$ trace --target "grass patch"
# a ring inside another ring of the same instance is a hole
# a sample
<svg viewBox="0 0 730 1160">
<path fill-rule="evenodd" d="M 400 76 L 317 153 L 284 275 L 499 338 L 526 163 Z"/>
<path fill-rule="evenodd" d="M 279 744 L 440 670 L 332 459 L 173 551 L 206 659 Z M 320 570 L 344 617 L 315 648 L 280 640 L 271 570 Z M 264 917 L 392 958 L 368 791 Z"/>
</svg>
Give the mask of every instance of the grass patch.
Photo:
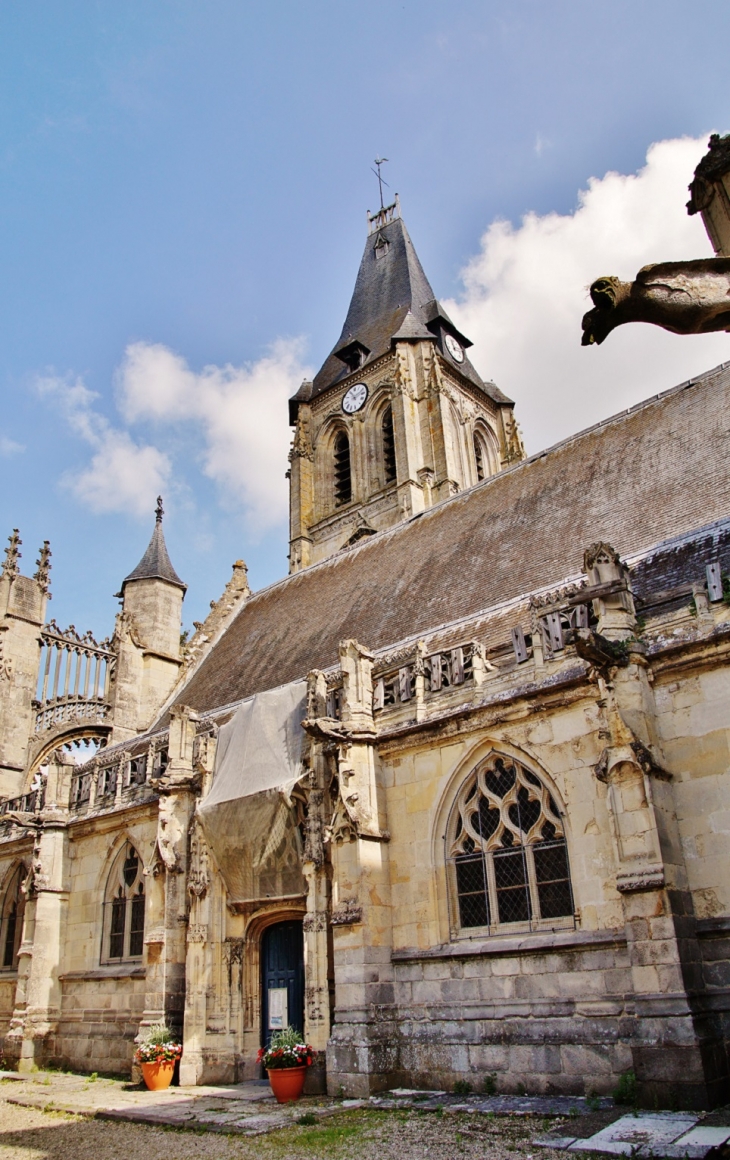
<svg viewBox="0 0 730 1160">
<path fill-rule="evenodd" d="M 615 1103 L 621 1105 L 636 1106 L 638 1099 L 638 1092 L 636 1076 L 632 1069 L 621 1075 L 613 1094 Z"/>
<path fill-rule="evenodd" d="M 328 1149 L 335 1148 L 360 1133 L 360 1125 L 330 1125 L 307 1130 L 296 1140 L 300 1147 L 323 1152 Z"/>
</svg>

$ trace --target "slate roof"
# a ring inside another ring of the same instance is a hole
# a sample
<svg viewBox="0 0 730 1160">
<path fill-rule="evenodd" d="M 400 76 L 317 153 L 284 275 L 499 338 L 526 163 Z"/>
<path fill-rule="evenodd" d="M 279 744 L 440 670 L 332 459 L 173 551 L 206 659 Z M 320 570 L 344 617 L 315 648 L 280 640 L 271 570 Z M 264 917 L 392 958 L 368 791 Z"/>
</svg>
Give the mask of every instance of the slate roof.
<svg viewBox="0 0 730 1160">
<path fill-rule="evenodd" d="M 464 348 L 473 345 L 456 327 L 437 300 L 424 272 L 403 220 L 397 217 L 368 236 L 347 315 L 340 337 L 311 384 L 305 383 L 291 401 L 292 423 L 296 418 L 297 403 L 315 397 L 353 373 L 353 368 L 339 357 L 355 341 L 368 351 L 363 367 L 388 352 L 393 340 L 441 339 L 443 333 L 451 333 Z M 462 364 L 456 364 L 449 354 L 443 352 L 445 361 L 496 402 L 511 402 L 494 384 L 482 380 L 465 354 Z"/>
<path fill-rule="evenodd" d="M 147 579 L 160 579 L 181 588 L 185 592 L 187 587 L 177 574 L 170 560 L 162 528 L 162 517 L 158 515 L 150 541 L 144 554 L 138 565 L 124 580 L 122 584 L 122 593 L 126 584 L 132 581 Z"/>
<path fill-rule="evenodd" d="M 584 548 L 599 539 L 610 541 L 623 557 L 637 556 L 662 543 L 728 519 L 730 510 L 730 369 L 730 362 L 584 431 L 405 522 L 264 589 L 250 597 L 175 698 L 199 711 L 208 711 L 338 662 L 338 642 L 353 637 L 369 648 L 382 648 L 530 593 L 580 573 Z"/>
</svg>

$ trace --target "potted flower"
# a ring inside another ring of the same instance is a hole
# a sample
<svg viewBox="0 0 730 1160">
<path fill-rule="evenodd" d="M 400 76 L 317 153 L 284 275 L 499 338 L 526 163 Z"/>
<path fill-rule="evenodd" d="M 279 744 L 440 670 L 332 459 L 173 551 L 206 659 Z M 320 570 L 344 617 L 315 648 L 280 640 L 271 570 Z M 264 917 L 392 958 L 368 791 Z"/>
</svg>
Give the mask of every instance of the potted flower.
<svg viewBox="0 0 730 1160">
<path fill-rule="evenodd" d="M 273 1033 L 269 1047 L 259 1049 L 257 1060 L 267 1071 L 273 1094 L 279 1103 L 284 1103 L 298 1099 L 302 1094 L 307 1068 L 313 1061 L 314 1051 L 311 1046 L 303 1042 L 300 1032 L 290 1026 L 282 1030 Z"/>
<path fill-rule="evenodd" d="M 182 1055 L 182 1045 L 174 1041 L 172 1032 L 163 1023 L 150 1026 L 144 1040 L 138 1047 L 135 1053 L 135 1060 L 139 1063 L 144 1081 L 148 1089 L 156 1091 L 167 1089 L 172 1081 L 175 1065 Z"/>
</svg>

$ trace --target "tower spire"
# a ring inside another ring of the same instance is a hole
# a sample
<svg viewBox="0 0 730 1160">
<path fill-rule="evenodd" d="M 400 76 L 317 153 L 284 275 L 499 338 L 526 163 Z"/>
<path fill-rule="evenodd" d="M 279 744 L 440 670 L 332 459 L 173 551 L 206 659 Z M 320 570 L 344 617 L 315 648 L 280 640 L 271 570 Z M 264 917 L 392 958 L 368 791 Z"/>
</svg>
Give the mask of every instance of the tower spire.
<svg viewBox="0 0 730 1160">
<path fill-rule="evenodd" d="M 142 558 L 137 566 L 124 580 L 122 584 L 122 593 L 127 584 L 132 581 L 141 580 L 159 579 L 180 588 L 185 592 L 187 587 L 177 574 L 171 562 L 166 545 L 162 525 L 164 511 L 162 497 L 158 495 L 155 510 L 155 524 L 149 544 Z"/>
</svg>

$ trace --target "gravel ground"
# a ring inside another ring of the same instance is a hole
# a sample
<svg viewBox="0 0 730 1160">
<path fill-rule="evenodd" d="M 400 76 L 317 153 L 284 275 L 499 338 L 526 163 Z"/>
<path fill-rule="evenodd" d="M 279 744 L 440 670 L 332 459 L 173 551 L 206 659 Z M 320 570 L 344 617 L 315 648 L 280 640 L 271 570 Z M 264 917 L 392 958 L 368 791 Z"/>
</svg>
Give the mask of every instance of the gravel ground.
<svg viewBox="0 0 730 1160">
<path fill-rule="evenodd" d="M 473 1114 L 429 1114 L 411 1110 L 391 1111 L 362 1110 L 340 1113 L 323 1123 L 284 1129 L 263 1137 L 246 1138 L 106 1121 L 20 1107 L 0 1099 L 0 1160 L 193 1160 L 316 1160 L 320 1157 L 336 1160 L 425 1160 L 484 1160 L 541 1160 L 546 1154 L 532 1147 L 530 1140 L 543 1125 L 541 1120 Z"/>
</svg>

